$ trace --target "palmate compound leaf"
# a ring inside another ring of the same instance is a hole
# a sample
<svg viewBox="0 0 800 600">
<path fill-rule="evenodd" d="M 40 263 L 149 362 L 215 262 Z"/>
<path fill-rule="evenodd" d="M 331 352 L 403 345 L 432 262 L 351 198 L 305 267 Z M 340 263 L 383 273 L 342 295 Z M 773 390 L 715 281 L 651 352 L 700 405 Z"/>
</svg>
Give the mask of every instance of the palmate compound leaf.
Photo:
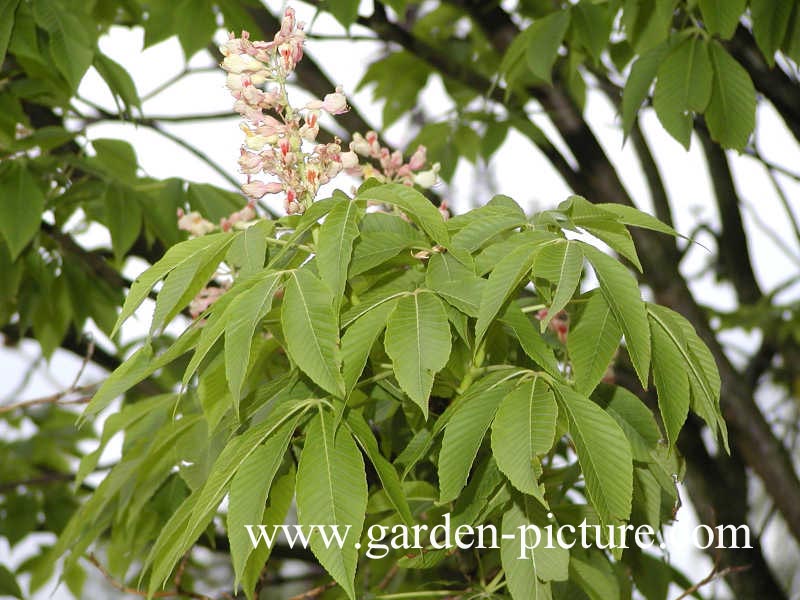
<svg viewBox="0 0 800 600">
<path fill-rule="evenodd" d="M 508 478 L 512 485 L 522 492 L 534 496 L 545 504 L 542 491 L 538 481 L 542 471 L 540 460 L 540 456 L 549 452 L 554 442 L 558 409 L 552 390 L 539 378 L 535 378 L 522 384 L 501 401 L 492 425 L 491 443 L 494 456 L 499 468 Z"/>
<path fill-rule="evenodd" d="M 539 528 L 542 539 L 546 535 L 544 527 L 554 524 L 548 520 L 545 510 L 531 498 L 516 495 L 514 501 L 503 516 L 502 525 L 501 560 L 513 600 L 548 600 L 552 597 L 550 581 L 567 581 L 570 552 L 554 543 L 550 548 L 544 539 L 537 540 L 534 527 Z M 521 551 L 522 544 L 536 548 Z"/>
<path fill-rule="evenodd" d="M 342 397 L 345 391 L 343 378 L 340 370 L 341 364 L 337 318 L 333 311 L 333 299 L 330 289 L 307 268 L 300 268 L 292 273 L 287 282 L 281 313 L 281 322 L 285 336 L 289 355 L 302 371 L 321 387 L 337 397 Z"/>
<path fill-rule="evenodd" d="M 600 289 L 616 320 L 624 333 L 630 357 L 640 381 L 646 390 L 648 384 L 651 354 L 650 332 L 644 303 L 641 298 L 639 289 L 635 278 L 621 263 L 597 249 L 587 244 L 582 244 L 584 253 L 594 268 L 600 284 Z"/>
<path fill-rule="evenodd" d="M 588 498 L 604 525 L 616 525 L 621 521 L 627 520 L 630 515 L 633 489 L 633 469 L 631 449 L 623 431 L 614 419 L 598 405 L 569 387 L 557 383 L 553 389 L 561 409 L 568 416 L 570 436 L 576 445 L 578 458 L 586 484 L 586 490 Z"/>
<path fill-rule="evenodd" d="M 586 296 L 586 303 L 580 319 L 567 338 L 567 346 L 572 365 L 576 391 L 588 397 L 603 377 L 620 343 L 622 332 L 602 294 L 597 290 Z"/>
<path fill-rule="evenodd" d="M 320 405 L 319 410 L 307 429 L 297 473 L 297 500 L 298 520 L 301 526 L 308 528 L 312 525 L 338 526 L 341 534 L 347 538 L 341 548 L 336 543 L 326 544 L 317 531 L 312 535 L 310 545 L 314 554 L 326 570 L 344 590 L 350 599 L 355 600 L 354 578 L 358 559 L 358 551 L 355 545 L 360 538 L 365 516 L 368 492 L 363 458 L 347 427 L 334 428 L 334 414 L 327 411 Z"/>
<path fill-rule="evenodd" d="M 414 293 L 400 298 L 388 321 L 385 336 L 385 349 L 391 359 L 396 378 L 402 389 L 421 410 L 426 420 L 428 415 L 428 402 L 435 374 L 445 366 L 449 358 L 451 349 L 451 336 L 448 318 L 441 300 L 433 293 L 418 290 Z"/>
</svg>

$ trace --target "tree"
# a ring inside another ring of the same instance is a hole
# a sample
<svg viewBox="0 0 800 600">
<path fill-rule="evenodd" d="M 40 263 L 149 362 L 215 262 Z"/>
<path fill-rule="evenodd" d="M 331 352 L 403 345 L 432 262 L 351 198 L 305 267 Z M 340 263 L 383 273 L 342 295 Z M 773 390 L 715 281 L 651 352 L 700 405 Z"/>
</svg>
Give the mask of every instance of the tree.
<svg viewBox="0 0 800 600">
<path fill-rule="evenodd" d="M 764 167 L 783 214 L 758 216 L 767 223 L 785 219 L 795 235 L 786 253 L 795 260 L 800 237 L 792 194 L 800 175 L 770 160 L 755 117 L 767 107 L 777 112 L 790 135 L 800 141 L 797 70 L 800 51 L 799 1 L 621 0 L 567 3 L 524 0 L 514 5 L 467 0 L 375 3 L 370 15 L 350 0 L 316 4 L 348 29 L 385 42 L 384 54 L 367 68 L 362 81 L 383 104 L 383 129 L 412 112 L 428 161 L 449 182 L 460 159 L 486 164 L 512 129 L 529 139 L 577 196 L 530 218 L 505 196 L 445 222 L 435 193 L 368 179 L 351 199 L 340 192 L 321 202 L 286 197 L 290 215 L 241 226 L 263 209 L 232 190 L 178 180 L 141 177 L 131 145 L 118 139 L 85 140 L 85 128 L 100 119 L 133 122 L 185 143 L 163 127 L 178 114 L 158 120 L 144 113 L 133 79 L 96 44 L 112 25 L 144 28 L 148 46 L 176 34 L 187 57 L 202 51 L 225 63 L 211 42 L 218 23 L 267 41 L 282 27 L 278 16 L 252 0 L 189 3 L 7 0 L 0 4 L 1 89 L 0 148 L 0 322 L 7 346 L 33 337 L 47 358 L 60 347 L 112 372 L 99 386 L 73 386 L 56 396 L 12 403 L 2 413 L 11 429 L 32 421 L 35 434 L 2 444 L 2 533 L 13 546 L 35 530 L 57 533 L 59 542 L 13 572 L 0 570 L 3 592 L 19 595 L 15 575 L 31 572 L 33 588 L 49 579 L 55 559 L 70 551 L 62 576 L 79 597 L 87 558 L 121 588 L 136 587 L 177 595 L 204 597 L 200 590 L 266 589 L 286 576 L 280 561 L 291 558 L 325 568 L 303 574 L 314 594 L 411 593 L 440 580 L 442 595 L 629 597 L 633 586 L 646 598 L 664 598 L 670 581 L 694 593 L 685 576 L 644 552 L 589 549 L 543 551 L 530 565 L 512 560 L 509 547 L 481 553 L 431 550 L 368 561 L 351 548 L 340 554 L 313 540 L 309 551 L 276 546 L 264 572 L 267 548 L 251 551 L 243 524 L 282 522 L 295 493 L 300 523 L 338 523 L 358 530 L 375 525 L 438 523 L 450 512 L 455 524 L 495 523 L 504 532 L 523 525 L 570 524 L 666 524 L 679 504 L 671 474 L 682 474 L 699 520 L 710 526 L 751 524 L 763 507 L 795 547 L 800 537 L 800 488 L 796 462 L 797 303 L 790 294 L 796 270 L 782 287 L 762 290 L 749 250 L 753 240 L 735 179 L 736 152 Z M 684 147 L 699 141 L 712 182 L 719 224 L 702 224 L 689 237 L 707 232 L 715 278 L 736 292 L 733 311 L 700 303 L 681 264 L 691 243 L 672 234 L 676 203 L 640 119 L 652 109 L 665 130 Z M 766 557 L 756 528 L 751 548 L 711 548 L 715 569 L 737 597 L 790 597 L 791 574 Z M 621 133 L 638 158 L 657 220 L 633 209 L 647 200 L 630 194 L 584 110 L 587 95 L 600 93 L 619 109 Z M 297 81 L 334 115 L 344 108 L 312 52 L 294 65 Z M 91 65 L 103 77 L 117 102 L 117 111 L 77 105 L 76 88 Z M 373 129 L 355 107 L 336 117 L 379 175 L 382 139 L 354 137 Z M 98 436 L 103 445 L 117 432 L 125 432 L 121 457 L 96 487 L 85 479 L 97 469 L 102 449 L 86 454 L 79 441 Z M 151 298 L 156 303 L 150 333 L 128 348 L 115 333 L 120 323 Z M 440 79 L 456 110 L 434 122 L 416 104 L 431 77 Z M 734 362 L 724 340 L 737 327 L 760 332 L 760 347 Z M 76 239 L 75 221 L 103 224 L 110 233 L 110 248 L 88 249 Z M 210 556 L 226 556 L 231 574 L 222 584 L 202 575 Z M 97 435 L 89 424 L 120 394 L 125 398 Z M 620 262 L 564 231 L 585 232 L 609 245 Z M 131 256 L 153 265 L 134 282 L 122 268 Z M 90 343 L 82 336 L 89 318 L 112 344 Z M 178 338 L 162 331 L 174 318 L 190 324 Z M 79 427 L 66 404 L 89 402 Z M 767 388 L 781 397 L 774 412 L 759 400 Z M 232 285 L 214 274 L 222 261 L 237 275 Z M 187 241 L 174 222 L 179 208 L 193 237 Z M 539 128 L 530 108 L 542 109 L 551 127 Z M 652 302 L 642 302 L 634 277 L 649 290 Z M 578 285 L 588 272 L 596 275 L 599 286 Z M 752 487 L 763 489 L 763 506 L 753 502 Z M 317 139 L 331 143 L 334 134 L 322 129 Z M 250 187 L 251 198 L 271 190 Z"/>
</svg>

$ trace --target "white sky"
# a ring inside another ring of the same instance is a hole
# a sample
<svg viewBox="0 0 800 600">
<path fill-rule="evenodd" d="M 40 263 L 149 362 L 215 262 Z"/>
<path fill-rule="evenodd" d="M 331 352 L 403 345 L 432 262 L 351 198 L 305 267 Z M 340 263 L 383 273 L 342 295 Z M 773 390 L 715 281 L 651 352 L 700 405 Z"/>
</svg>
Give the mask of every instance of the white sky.
<svg viewBox="0 0 800 600">
<path fill-rule="evenodd" d="M 740 194 L 749 209 L 742 211 L 758 280 L 764 290 L 769 291 L 800 272 L 800 247 L 764 169 L 750 158 L 729 153 Z M 672 201 L 676 230 L 688 235 L 701 218 L 717 227 L 718 218 L 699 140 L 694 140 L 688 153 L 663 131 L 652 111 L 643 112 L 642 126 L 653 147 Z M 547 161 L 520 134 L 512 133 L 490 164 L 494 191 L 512 196 L 528 211 L 553 207 L 571 193 Z M 91 126 L 89 138 L 124 138 L 134 145 L 142 170 L 148 175 L 159 178 L 176 176 L 227 187 L 227 182 L 200 160 L 148 128 L 108 123 Z M 116 27 L 100 41 L 101 50 L 125 67 L 133 76 L 141 97 L 184 69 L 184 59 L 176 37 L 142 51 L 143 30 Z M 370 90 L 352 94 L 368 63 L 381 53 L 379 43 L 308 40 L 306 50 L 344 89 L 353 103 L 378 130 L 382 106 L 373 102 Z M 225 88 L 222 70 L 192 75 L 144 103 L 144 116 L 214 113 L 229 110 L 233 101 Z M 586 116 L 640 208 L 651 210 L 645 183 L 630 146 L 622 147 L 622 137 L 615 111 L 601 94 L 589 93 Z M 166 126 L 169 130 L 196 146 L 235 177 L 242 135 L 236 118 Z M 758 116 L 759 147 L 770 161 L 800 172 L 800 149 L 770 106 L 761 106 Z M 696 523 L 692 511 L 683 509 L 675 525 L 667 530 L 668 553 L 676 566 L 698 580 L 710 571 L 710 561 L 690 544 L 690 534 Z M 451 187 L 439 186 L 439 190 L 457 211 L 466 209 L 473 196 L 483 193 L 482 202 L 490 198 L 484 177 L 462 159 Z M 55 381 L 41 368 L 25 390 L 24 397 L 36 397 L 68 387 L 80 362 L 59 351 L 48 369 Z M 735 297 L 728 285 L 717 285 L 708 274 L 691 285 L 700 301 L 724 310 L 735 308 Z M 21 352 L 0 349 L 0 371 L 6 379 L 18 379 L 37 352 L 35 343 L 25 343 Z M 94 71 L 89 72 L 81 86 L 79 94 L 113 111 L 114 105 L 106 86 Z M 439 81 L 432 78 L 421 97 L 424 106 L 432 116 L 444 113 L 450 106 Z M 779 528 L 772 527 L 765 542 L 767 557 L 785 565 L 793 557 Z M 723 338 L 733 346 L 752 353 L 761 339 L 758 333 L 728 332 Z M 385 132 L 387 139 L 401 149 L 416 135 L 404 120 Z M 710 254 L 695 245 L 682 265 L 683 273 L 697 273 L 705 266 Z M 800 183 L 781 176 L 780 182 L 791 201 L 796 218 L 800 220 Z M 344 33 L 332 18 L 322 14 L 314 23 L 313 33 Z M 753 214 L 768 223 L 790 255 L 761 230 Z M 10 556 L 14 566 L 37 549 L 28 543 Z M 800 299 L 800 286 L 796 283 L 777 297 L 786 302 Z M 214 64 L 204 52 L 191 59 L 190 68 L 203 68 Z M 35 598 L 71 599 L 63 586 L 51 597 L 49 588 Z M 300 19 L 309 22 L 313 14 L 311 7 L 294 3 Z M 108 239 L 104 231 L 96 227 L 87 241 L 93 245 Z M 537 115 L 536 123 L 557 139 L 552 126 Z M 82 381 L 97 381 L 102 371 L 89 369 Z M 9 551 L 5 540 L 0 540 L 0 562 Z M 135 263 L 127 267 L 134 276 L 144 265 Z M 304 104 L 308 97 L 295 94 L 295 104 Z M 731 351 L 731 359 L 741 364 L 742 355 Z M 272 9 L 280 8 L 281 2 L 268 1 Z M 699 240 L 713 247 L 712 241 L 701 236 Z M 140 335 L 135 326 L 127 335 Z M 0 429 L 0 436 L 10 433 Z"/>
</svg>

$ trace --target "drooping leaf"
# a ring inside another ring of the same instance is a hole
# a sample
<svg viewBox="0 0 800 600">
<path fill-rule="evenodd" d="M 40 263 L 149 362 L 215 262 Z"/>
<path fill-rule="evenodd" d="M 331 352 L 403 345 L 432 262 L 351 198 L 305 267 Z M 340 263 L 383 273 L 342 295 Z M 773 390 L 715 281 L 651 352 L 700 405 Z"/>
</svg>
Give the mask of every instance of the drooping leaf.
<svg viewBox="0 0 800 600">
<path fill-rule="evenodd" d="M 640 381 L 646 389 L 649 376 L 651 349 L 650 344 L 650 334 L 644 302 L 642 301 L 636 281 L 629 271 L 614 259 L 592 246 L 584 245 L 584 253 L 595 269 L 600 285 L 601 292 L 623 332 L 629 349 L 630 356 Z"/>
<path fill-rule="evenodd" d="M 712 42 L 709 47 L 711 61 L 714 69 L 714 73 L 711 98 L 705 114 L 706 121 L 712 138 L 724 147 L 739 150 L 744 148 L 755 126 L 756 95 L 754 87 L 749 75 L 742 65 L 729 54 L 725 48 L 716 42 Z"/>
<path fill-rule="evenodd" d="M 287 344 L 287 349 L 292 359 L 313 381 L 329 392 L 337 396 L 344 395 L 344 383 L 341 372 L 341 361 L 337 320 L 333 310 L 333 298 L 330 289 L 306 268 L 301 268 L 294 272 L 288 280 L 281 312 L 281 321 Z"/>
<path fill-rule="evenodd" d="M 579 461 L 586 484 L 586 490 L 588 498 L 598 513 L 603 523 L 608 525 L 627 520 L 630 514 L 633 489 L 633 466 L 630 446 L 621 428 L 612 417 L 595 403 L 565 385 L 558 385 L 554 388 L 560 407 L 568 417 L 570 434 L 576 446 Z"/>
<path fill-rule="evenodd" d="M 268 438 L 264 444 L 259 446 L 242 462 L 232 480 L 230 487 L 227 522 L 227 530 L 230 543 L 231 559 L 235 574 L 234 589 L 242 577 L 249 557 L 254 549 L 245 526 L 260 523 L 273 480 L 284 458 L 293 430 L 284 428 Z"/>
<path fill-rule="evenodd" d="M 519 247 L 512 251 L 496 264 L 489 277 L 482 293 L 475 331 L 475 344 L 477 349 L 489 326 L 514 290 L 520 285 L 531 266 L 535 249 L 527 245 Z"/>
<path fill-rule="evenodd" d="M 4 238 L 9 249 L 12 261 L 15 261 L 25 247 L 40 228 L 41 214 L 45 206 L 45 197 L 31 173 L 20 160 L 10 161 L 0 172 L 0 235 Z"/>
<path fill-rule="evenodd" d="M 516 301 L 509 303 L 508 307 L 500 318 L 501 322 L 510 327 L 525 353 L 545 371 L 554 376 L 558 376 L 559 372 L 557 363 L 553 352 L 536 329 L 527 315 L 522 312 L 518 303 Z"/>
<path fill-rule="evenodd" d="M 341 548 L 335 544 L 327 545 L 318 535 L 312 535 L 311 548 L 320 563 L 345 591 L 351 600 L 355 599 L 354 581 L 358 555 L 355 543 L 360 537 L 364 521 L 367 502 L 367 486 L 363 459 L 347 427 L 335 429 L 332 415 L 321 409 L 308 428 L 298 468 L 297 481 L 297 504 L 299 524 L 306 527 L 315 524 L 339 527 L 341 535 L 346 535 L 347 542 Z"/>
<path fill-rule="evenodd" d="M 365 313 L 350 325 L 343 335 L 341 344 L 342 354 L 343 376 L 347 393 L 352 391 L 363 371 L 373 345 L 386 326 L 389 316 L 396 307 L 396 300 L 390 300 Z"/>
<path fill-rule="evenodd" d="M 571 330 L 567 340 L 568 351 L 572 362 L 576 391 L 588 397 L 604 375 L 618 347 L 622 335 L 622 331 L 613 316 L 611 310 L 602 294 L 595 292 L 588 297 L 582 315 L 576 326 Z"/>
<path fill-rule="evenodd" d="M 129 318 L 147 296 L 155 284 L 176 268 L 195 261 L 209 254 L 215 253 L 231 242 L 232 236 L 227 233 L 218 233 L 187 240 L 171 247 L 162 258 L 149 268 L 136 279 L 130 289 L 111 335 L 113 336 L 125 320 Z"/>
<path fill-rule="evenodd" d="M 680 344 L 685 346 L 685 342 L 675 345 L 680 340 L 672 338 L 664 326 L 655 319 L 650 318 L 651 336 L 653 348 L 653 375 L 658 396 L 659 407 L 669 443 L 674 444 L 688 414 L 690 401 L 690 391 L 686 368 L 680 349 Z"/>
<path fill-rule="evenodd" d="M 712 33 L 717 34 L 723 39 L 729 39 L 733 35 L 737 25 L 745 10 L 747 4 L 747 0 L 699 0 L 698 4 L 702 15 L 705 27 Z"/>
<path fill-rule="evenodd" d="M 764 0 L 750 0 L 750 14 L 752 21 L 752 31 L 757 44 L 770 66 L 774 66 L 775 60 L 774 55 L 781 46 L 789 23 L 792 10 L 795 4 L 793 0 L 786 1 Z"/>
<path fill-rule="evenodd" d="M 686 39 L 671 50 L 658 69 L 653 101 L 657 116 L 666 130 L 688 149 L 692 128 L 692 111 L 700 113 L 705 110 L 711 98 L 712 80 L 712 69 L 706 42 L 701 37 L 693 36 Z"/>
<path fill-rule="evenodd" d="M 374 435 L 363 415 L 354 411 L 349 411 L 346 422 L 354 437 L 365 453 L 374 467 L 377 473 L 387 497 L 398 514 L 407 525 L 413 526 L 414 522 L 406 496 L 395 468 L 381 453 Z"/>
<path fill-rule="evenodd" d="M 565 10 L 557 10 L 544 18 L 535 20 L 525 33 L 527 43 L 526 56 L 528 66 L 534 75 L 550 84 L 552 69 L 558 55 L 558 52 L 570 23 L 570 12 Z"/>
<path fill-rule="evenodd" d="M 471 395 L 462 399 L 445 426 L 438 466 L 440 493 L 440 503 L 449 502 L 457 497 L 466 483 L 471 468 L 479 448 L 502 400 L 509 391 L 508 385 L 499 385 L 479 395 Z"/>
<path fill-rule="evenodd" d="M 540 456 L 548 452 L 553 445 L 556 429 L 557 407 L 553 393 L 540 379 L 536 378 L 521 385 L 502 400 L 493 422 L 491 440 L 493 453 L 498 466 L 516 488 L 522 492 L 537 497 L 542 503 L 544 499 L 539 483 L 541 472 Z"/>
<path fill-rule="evenodd" d="M 669 44 L 661 44 L 641 54 L 633 64 L 625 85 L 622 100 L 622 119 L 623 131 L 626 137 L 629 135 L 635 123 L 640 108 L 649 94 L 650 88 L 660 65 L 669 50 Z"/>
<path fill-rule="evenodd" d="M 232 301 L 228 310 L 230 315 L 225 327 L 225 372 L 230 390 L 233 395 L 236 411 L 238 416 L 238 403 L 249 364 L 253 336 L 260 321 L 271 308 L 274 294 L 280 285 L 282 278 L 277 272 L 266 277 L 260 282 L 241 294 Z"/>
<path fill-rule="evenodd" d="M 354 241 L 359 236 L 358 221 L 364 212 L 355 201 L 344 199 L 330 211 L 320 229 L 317 247 L 317 265 L 322 280 L 326 283 L 333 293 L 336 313 L 343 295 Z"/>
<path fill-rule="evenodd" d="M 400 298 L 388 321 L 385 339 L 386 352 L 392 360 L 393 368 L 399 384 L 403 390 L 421 409 L 426 419 L 428 414 L 428 402 L 435 374 L 445 366 L 449 357 L 451 348 L 451 335 L 447 315 L 441 302 L 435 294 L 419 292 Z"/>
</svg>

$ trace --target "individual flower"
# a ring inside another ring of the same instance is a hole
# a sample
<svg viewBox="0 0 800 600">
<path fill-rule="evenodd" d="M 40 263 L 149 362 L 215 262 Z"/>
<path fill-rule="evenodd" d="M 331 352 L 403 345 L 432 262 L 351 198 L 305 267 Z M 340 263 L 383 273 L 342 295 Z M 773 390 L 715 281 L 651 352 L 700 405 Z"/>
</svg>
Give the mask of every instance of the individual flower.
<svg viewBox="0 0 800 600">
<path fill-rule="evenodd" d="M 196 237 L 202 236 L 215 230 L 216 226 L 202 217 L 200 213 L 196 211 L 185 213 L 183 209 L 179 208 L 177 212 L 178 220 L 178 228 L 189 232 L 191 236 Z"/>
</svg>

